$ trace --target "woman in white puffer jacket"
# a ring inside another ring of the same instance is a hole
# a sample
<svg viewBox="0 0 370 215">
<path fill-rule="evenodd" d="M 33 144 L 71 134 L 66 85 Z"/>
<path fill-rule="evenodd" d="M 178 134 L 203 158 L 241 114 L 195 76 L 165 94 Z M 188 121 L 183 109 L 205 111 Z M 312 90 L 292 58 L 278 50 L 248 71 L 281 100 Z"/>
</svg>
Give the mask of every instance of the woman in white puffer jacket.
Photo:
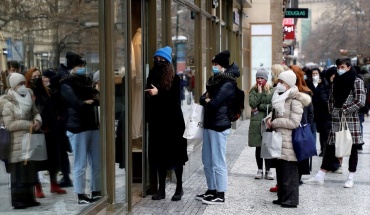
<svg viewBox="0 0 370 215">
<path fill-rule="evenodd" d="M 277 204 L 287 208 L 296 207 L 299 203 L 299 177 L 297 159 L 293 149 L 292 138 L 292 130 L 298 127 L 301 121 L 304 106 L 310 105 L 311 100 L 310 96 L 304 93 L 301 93 L 296 86 L 296 74 L 290 70 L 281 73 L 278 78 L 279 82 L 272 98 L 272 103 L 273 111 L 264 119 L 268 128 L 272 128 L 276 131 L 281 133 L 283 142 L 282 144 L 281 157 L 277 162 L 276 172 L 277 176 L 278 192 L 278 199 L 273 201 L 273 204 Z"/>
</svg>

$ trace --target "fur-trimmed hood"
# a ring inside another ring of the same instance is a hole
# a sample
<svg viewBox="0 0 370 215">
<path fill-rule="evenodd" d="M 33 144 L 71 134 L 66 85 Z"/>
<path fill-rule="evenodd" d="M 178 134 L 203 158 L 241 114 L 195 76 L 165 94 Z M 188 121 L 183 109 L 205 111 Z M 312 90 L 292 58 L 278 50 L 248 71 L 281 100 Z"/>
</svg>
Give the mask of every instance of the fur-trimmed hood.
<svg viewBox="0 0 370 215">
<path fill-rule="evenodd" d="M 311 102 L 312 101 L 311 96 L 310 96 L 306 93 L 301 92 L 297 92 L 293 97 L 293 98 L 298 100 L 301 101 L 301 102 L 305 108 L 306 107 L 309 106 L 309 105 Z"/>
</svg>

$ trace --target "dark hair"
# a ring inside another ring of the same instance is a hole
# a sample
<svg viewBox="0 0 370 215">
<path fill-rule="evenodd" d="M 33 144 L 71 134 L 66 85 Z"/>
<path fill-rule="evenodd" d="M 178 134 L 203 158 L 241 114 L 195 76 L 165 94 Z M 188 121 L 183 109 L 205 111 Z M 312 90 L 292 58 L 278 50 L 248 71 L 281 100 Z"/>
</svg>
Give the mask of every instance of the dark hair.
<svg viewBox="0 0 370 215">
<path fill-rule="evenodd" d="M 166 89 L 166 90 L 170 90 L 172 83 L 172 81 L 174 77 L 174 69 L 171 63 L 167 61 L 165 61 L 164 66 L 162 68 L 163 73 L 162 77 L 160 81 L 160 86 Z"/>
<path fill-rule="evenodd" d="M 18 61 L 12 60 L 10 61 L 8 61 L 7 64 L 8 69 L 10 69 L 12 67 L 16 69 L 19 69 L 20 67 L 20 63 Z"/>
<path fill-rule="evenodd" d="M 352 66 L 351 61 L 351 59 L 349 58 L 338 58 L 336 61 L 336 66 L 339 66 L 343 64 L 346 64 L 347 67 Z"/>
</svg>

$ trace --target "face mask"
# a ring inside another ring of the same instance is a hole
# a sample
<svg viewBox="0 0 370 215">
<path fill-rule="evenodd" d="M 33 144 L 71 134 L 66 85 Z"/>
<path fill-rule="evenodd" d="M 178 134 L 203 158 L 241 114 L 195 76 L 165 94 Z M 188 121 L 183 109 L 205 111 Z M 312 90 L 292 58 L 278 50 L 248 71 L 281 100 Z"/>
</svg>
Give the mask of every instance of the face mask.
<svg viewBox="0 0 370 215">
<path fill-rule="evenodd" d="M 257 81 L 257 84 L 262 86 L 263 88 L 267 82 L 264 78 L 263 80 L 259 81 Z"/>
<path fill-rule="evenodd" d="M 280 93 L 284 93 L 286 90 L 286 88 L 283 84 L 279 83 L 278 83 L 276 87 L 276 91 Z"/>
<path fill-rule="evenodd" d="M 314 82 L 318 82 L 319 80 L 319 76 L 313 76 L 312 78 Z"/>
<path fill-rule="evenodd" d="M 218 74 L 219 72 L 218 67 L 216 66 L 212 66 L 212 71 L 214 74 Z"/>
<path fill-rule="evenodd" d="M 340 75 L 344 74 L 346 71 L 342 69 L 343 70 L 337 70 L 337 73 Z"/>
<path fill-rule="evenodd" d="M 304 75 L 304 80 L 307 80 L 307 75 Z"/>
<path fill-rule="evenodd" d="M 42 78 L 33 78 L 35 79 L 31 79 L 31 82 L 32 86 L 36 88 L 42 86 Z"/>
<path fill-rule="evenodd" d="M 86 68 L 84 67 L 79 67 L 76 72 L 77 75 L 85 75 L 86 71 Z"/>
<path fill-rule="evenodd" d="M 27 88 L 24 86 L 26 85 L 22 85 L 18 87 L 16 91 L 19 95 L 24 96 L 27 94 Z"/>
</svg>

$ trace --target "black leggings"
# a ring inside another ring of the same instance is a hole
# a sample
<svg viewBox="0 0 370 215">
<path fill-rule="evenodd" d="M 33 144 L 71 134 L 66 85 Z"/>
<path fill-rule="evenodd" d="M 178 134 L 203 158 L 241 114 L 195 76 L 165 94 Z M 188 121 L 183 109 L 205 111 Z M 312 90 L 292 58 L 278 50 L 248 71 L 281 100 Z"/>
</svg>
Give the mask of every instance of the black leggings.
<svg viewBox="0 0 370 215">
<path fill-rule="evenodd" d="M 159 190 L 165 190 L 165 186 L 167 171 L 167 167 L 161 166 L 158 169 L 159 188 Z M 183 166 L 181 165 L 178 166 L 177 165 L 174 171 L 176 171 L 175 172 L 177 183 L 177 188 L 175 189 L 182 189 L 182 182 Z"/>
<path fill-rule="evenodd" d="M 255 154 L 256 161 L 257 163 L 258 169 L 263 169 L 263 160 L 265 160 L 265 170 L 268 171 L 270 170 L 270 159 L 265 159 L 261 158 L 261 147 L 256 147 Z"/>
</svg>

